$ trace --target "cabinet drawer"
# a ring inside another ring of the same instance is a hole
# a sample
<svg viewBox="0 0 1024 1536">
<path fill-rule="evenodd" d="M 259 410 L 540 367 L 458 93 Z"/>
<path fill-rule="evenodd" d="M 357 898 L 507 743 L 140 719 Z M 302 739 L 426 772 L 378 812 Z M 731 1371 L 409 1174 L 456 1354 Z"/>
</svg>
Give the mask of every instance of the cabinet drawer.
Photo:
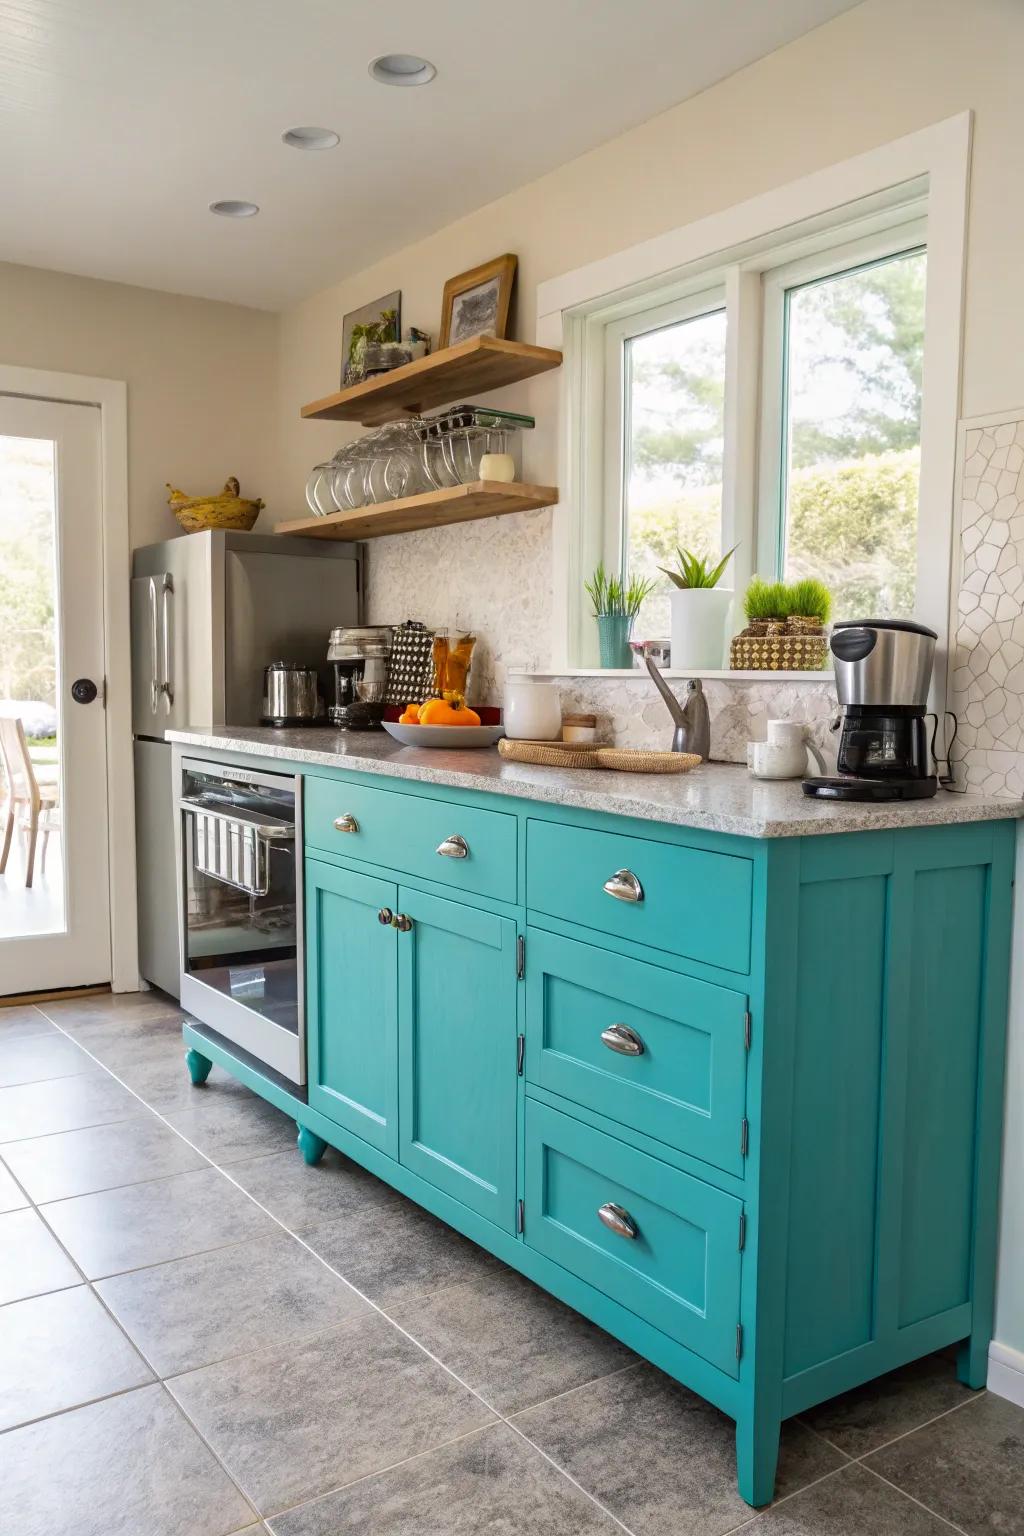
<svg viewBox="0 0 1024 1536">
<path fill-rule="evenodd" d="M 744 1040 L 747 998 L 742 994 L 537 929 L 528 930 L 526 1080 L 734 1174 L 742 1175 L 741 1133 L 745 1106 L 746 1052 Z"/>
<path fill-rule="evenodd" d="M 526 1171 L 525 1242 L 733 1377 L 739 1374 L 735 1351 L 740 1296 L 739 1200 L 528 1097 L 526 1105 Z M 611 1230 L 599 1214 L 621 1226 L 621 1231 Z"/>
<path fill-rule="evenodd" d="M 305 778 L 305 844 L 439 883 L 461 892 L 515 902 L 517 891 L 517 818 L 508 814 L 365 786 L 309 776 Z M 437 850 L 455 835 L 462 839 L 467 851 L 464 857 L 446 857 Z M 354 822 L 354 830 L 342 830 L 336 823 Z"/>
<path fill-rule="evenodd" d="M 623 834 L 530 819 L 527 834 L 527 906 L 532 910 L 741 974 L 749 969 L 752 892 L 752 860 Z M 635 899 L 617 899 L 604 888 L 620 871 L 635 878 Z"/>
</svg>

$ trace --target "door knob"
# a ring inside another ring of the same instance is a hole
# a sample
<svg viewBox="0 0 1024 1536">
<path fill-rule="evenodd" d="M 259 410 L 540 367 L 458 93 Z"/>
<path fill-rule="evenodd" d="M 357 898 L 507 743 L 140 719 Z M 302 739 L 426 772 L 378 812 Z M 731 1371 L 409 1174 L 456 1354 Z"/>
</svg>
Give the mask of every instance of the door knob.
<svg viewBox="0 0 1024 1536">
<path fill-rule="evenodd" d="M 597 1212 L 598 1218 L 610 1230 L 621 1237 L 634 1240 L 638 1237 L 638 1229 L 635 1222 L 628 1212 L 620 1205 L 613 1203 L 608 1203 L 601 1206 Z"/>
<path fill-rule="evenodd" d="M 70 692 L 73 700 L 77 703 L 85 705 L 94 702 L 98 694 L 97 684 L 90 678 L 79 678 L 72 683 Z"/>
<path fill-rule="evenodd" d="M 620 869 L 604 882 L 603 888 L 604 892 L 621 901 L 635 903 L 643 901 L 644 893 L 641 883 L 637 876 L 627 869 Z"/>
<path fill-rule="evenodd" d="M 399 913 L 393 918 L 393 926 L 401 932 L 407 932 L 411 930 L 413 925 L 412 919 L 408 915 Z"/>
<path fill-rule="evenodd" d="M 378 921 L 381 925 L 388 926 L 392 924 L 394 915 L 391 909 L 385 906 L 379 909 L 377 916 Z"/>
</svg>

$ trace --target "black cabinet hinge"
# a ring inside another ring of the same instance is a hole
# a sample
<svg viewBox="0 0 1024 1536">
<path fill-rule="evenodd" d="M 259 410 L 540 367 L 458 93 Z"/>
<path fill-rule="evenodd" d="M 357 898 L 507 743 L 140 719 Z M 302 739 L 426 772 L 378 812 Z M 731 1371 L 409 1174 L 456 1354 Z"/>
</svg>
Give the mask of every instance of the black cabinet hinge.
<svg viewBox="0 0 1024 1536">
<path fill-rule="evenodd" d="M 518 1236 L 524 1234 L 525 1220 L 525 1208 L 524 1201 L 521 1199 L 517 1201 L 516 1212 L 516 1232 Z"/>
<path fill-rule="evenodd" d="M 751 1047 L 752 1035 L 752 1016 L 750 1011 L 746 1011 L 744 1017 L 744 1043 L 745 1049 L 749 1051 Z"/>
<path fill-rule="evenodd" d="M 742 1355 L 743 1333 L 743 1329 L 741 1324 L 737 1324 L 736 1331 L 735 1356 L 738 1361 Z"/>
<path fill-rule="evenodd" d="M 749 1121 L 745 1116 L 741 1123 L 740 1152 L 742 1157 L 748 1156 L 749 1140 Z"/>
<path fill-rule="evenodd" d="M 522 980 L 525 975 L 525 966 L 526 942 L 523 934 L 517 937 L 516 955 L 517 959 L 517 979 Z"/>
<path fill-rule="evenodd" d="M 738 1249 L 741 1251 L 745 1248 L 747 1219 L 744 1211 L 741 1211 L 739 1219 Z"/>
<path fill-rule="evenodd" d="M 516 1057 L 517 1067 L 517 1075 L 521 1077 L 524 1072 L 525 1037 L 522 1033 L 517 1036 L 517 1053 Z"/>
</svg>

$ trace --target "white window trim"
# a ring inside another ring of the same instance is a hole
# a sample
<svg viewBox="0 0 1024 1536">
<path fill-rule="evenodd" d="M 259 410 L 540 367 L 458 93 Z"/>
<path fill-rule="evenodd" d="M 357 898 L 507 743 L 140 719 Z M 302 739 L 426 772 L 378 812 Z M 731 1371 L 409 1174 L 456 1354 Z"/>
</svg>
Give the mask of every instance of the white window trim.
<svg viewBox="0 0 1024 1536">
<path fill-rule="evenodd" d="M 582 486 L 602 466 L 587 463 L 601 432 L 583 430 L 604 408 L 587 385 L 587 316 L 618 299 L 625 312 L 646 294 L 676 282 L 681 295 L 728 252 L 735 263 L 745 248 L 774 237 L 777 260 L 779 232 L 791 227 L 833 229 L 842 208 L 877 197 L 880 208 L 927 193 L 929 262 L 926 304 L 926 350 L 922 428 L 921 505 L 932 509 L 927 556 L 919 573 L 918 614 L 941 635 L 935 674 L 935 697 L 945 696 L 956 443 L 960 401 L 963 304 L 972 114 L 966 112 L 538 285 L 536 338 L 538 344 L 566 350 L 567 366 L 562 369 L 559 469 L 560 500 L 554 514 L 553 560 L 554 624 L 550 672 L 573 676 L 579 669 L 569 658 L 584 654 L 582 580 L 593 566 L 592 527 L 584 515 Z M 728 544 L 739 506 L 752 503 L 758 492 L 757 442 L 731 443 L 730 432 L 752 412 L 735 410 L 737 400 L 760 388 L 759 367 L 746 348 L 744 365 L 727 369 L 726 422 L 726 473 L 723 488 L 723 540 Z M 755 261 L 733 269 L 727 282 L 739 319 L 728 348 L 740 348 L 743 330 L 759 323 L 761 279 Z"/>
</svg>

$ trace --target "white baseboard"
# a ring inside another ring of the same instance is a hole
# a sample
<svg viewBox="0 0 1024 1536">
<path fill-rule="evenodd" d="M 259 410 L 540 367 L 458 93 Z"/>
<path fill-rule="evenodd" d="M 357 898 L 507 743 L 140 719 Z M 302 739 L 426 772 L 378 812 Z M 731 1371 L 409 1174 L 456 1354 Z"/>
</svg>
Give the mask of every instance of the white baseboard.
<svg viewBox="0 0 1024 1536">
<path fill-rule="evenodd" d="M 988 1390 L 1024 1408 L 1024 1353 L 994 1341 L 990 1344 L 987 1383 Z"/>
</svg>

